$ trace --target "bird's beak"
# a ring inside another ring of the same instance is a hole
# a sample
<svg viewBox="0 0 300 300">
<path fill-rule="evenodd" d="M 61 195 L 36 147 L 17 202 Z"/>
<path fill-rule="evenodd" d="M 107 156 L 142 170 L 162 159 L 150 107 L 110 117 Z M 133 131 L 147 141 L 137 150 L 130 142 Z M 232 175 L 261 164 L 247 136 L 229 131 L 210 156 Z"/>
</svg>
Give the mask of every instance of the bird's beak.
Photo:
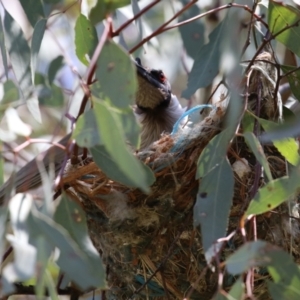
<svg viewBox="0 0 300 300">
<path fill-rule="evenodd" d="M 169 102 L 171 98 L 171 91 L 169 86 L 167 82 L 166 83 L 162 83 L 155 78 L 151 71 L 143 67 L 139 58 L 134 61 L 137 69 L 138 87 L 136 94 L 136 103 L 140 108 L 149 109 L 154 109 L 164 102 Z"/>
</svg>

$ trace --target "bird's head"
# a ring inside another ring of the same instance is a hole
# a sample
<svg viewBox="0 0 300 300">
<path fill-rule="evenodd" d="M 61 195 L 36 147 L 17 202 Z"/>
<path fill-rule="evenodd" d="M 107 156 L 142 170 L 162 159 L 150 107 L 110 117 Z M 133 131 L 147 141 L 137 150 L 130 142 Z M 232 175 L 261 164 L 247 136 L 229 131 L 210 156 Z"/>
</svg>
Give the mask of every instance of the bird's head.
<svg viewBox="0 0 300 300">
<path fill-rule="evenodd" d="M 140 59 L 136 59 L 135 63 L 136 63 L 138 83 L 138 89 L 136 95 L 136 105 L 134 109 L 135 116 L 142 126 L 141 131 L 141 144 L 140 148 L 143 149 L 151 145 L 155 141 L 159 139 L 162 133 L 170 133 L 172 130 L 175 123 L 184 112 L 184 110 L 180 104 L 176 96 L 172 94 L 170 85 L 162 70 L 148 69 L 142 66 Z"/>
<path fill-rule="evenodd" d="M 142 66 L 141 61 L 138 57 L 135 62 L 137 70 L 138 85 L 138 89 L 136 95 L 136 103 L 139 108 L 146 110 L 154 110 L 157 108 L 162 106 L 167 107 L 170 102 L 172 94 L 170 85 L 163 71 L 154 69 L 148 69 Z"/>
</svg>

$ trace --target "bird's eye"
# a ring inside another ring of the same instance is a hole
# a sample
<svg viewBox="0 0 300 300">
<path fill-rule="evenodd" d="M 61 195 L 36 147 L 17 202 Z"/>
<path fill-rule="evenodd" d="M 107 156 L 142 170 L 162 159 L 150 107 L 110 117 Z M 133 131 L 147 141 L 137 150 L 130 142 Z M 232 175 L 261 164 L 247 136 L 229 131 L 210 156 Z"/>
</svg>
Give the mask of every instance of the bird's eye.
<svg viewBox="0 0 300 300">
<path fill-rule="evenodd" d="M 167 79 L 166 78 L 163 72 L 161 70 L 158 75 L 160 82 L 164 83 L 163 82 Z"/>
</svg>

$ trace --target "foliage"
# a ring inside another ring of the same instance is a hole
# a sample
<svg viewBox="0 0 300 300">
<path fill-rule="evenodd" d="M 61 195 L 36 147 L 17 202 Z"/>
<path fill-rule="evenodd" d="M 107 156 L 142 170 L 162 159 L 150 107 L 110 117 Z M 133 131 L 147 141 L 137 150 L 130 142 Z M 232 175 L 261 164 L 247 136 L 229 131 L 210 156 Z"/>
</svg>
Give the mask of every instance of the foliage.
<svg viewBox="0 0 300 300">
<path fill-rule="evenodd" d="M 255 1 L 248 6 L 237 3 L 211 3 L 204 6 L 196 1 L 106 1 L 64 1 L 60 0 L 34 1 L 20 1 L 19 10 L 27 17 L 21 22 L 9 5 L 3 3 L 0 26 L 0 45 L 3 65 L 1 71 L 2 98 L 0 104 L 1 119 L 0 132 L 1 140 L 0 183 L 4 182 L 4 174 L 10 174 L 11 184 L 5 185 L 1 196 L 0 219 L 0 253 L 3 257 L 3 266 L 0 281 L 2 287 L 1 296 L 26 292 L 18 282 L 34 284 L 36 289 L 30 291 L 41 297 L 46 289 L 53 299 L 61 292 L 78 293 L 77 288 L 62 286 L 62 279 L 74 282 L 81 291 L 107 288 L 105 267 L 89 236 L 86 216 L 79 204 L 63 193 L 59 183 L 61 171 L 55 181 L 55 190 L 52 186 L 55 166 L 45 168 L 40 156 L 36 164 L 42 176 L 43 186 L 42 195 L 18 194 L 12 197 L 17 166 L 41 151 L 40 144 L 46 143 L 55 144 L 52 140 L 34 137 L 64 135 L 70 126 L 75 144 L 66 144 L 62 168 L 71 163 L 78 163 L 79 147 L 85 147 L 92 156 L 98 167 L 111 179 L 131 188 L 137 188 L 147 195 L 156 179 L 156 175 L 151 168 L 139 160 L 126 144 L 128 140 L 135 148 L 139 143 L 139 127 L 131 110 L 137 89 L 137 78 L 131 54 L 135 57 L 139 55 L 151 67 L 164 68 L 172 82 L 173 90 L 182 96 L 189 107 L 213 99 L 220 99 L 220 94 L 229 93 L 230 99 L 222 132 L 212 138 L 198 158 L 196 177 L 200 181 L 193 212 L 194 227 L 201 227 L 202 245 L 208 268 L 216 264 L 220 280 L 224 271 L 236 277 L 229 290 L 221 280 L 213 299 L 246 299 L 246 295 L 253 299 L 253 285 L 256 269 L 259 273 L 265 268 L 270 276 L 267 282 L 269 293 L 273 299 L 299 299 L 300 273 L 298 264 L 284 251 L 270 242 L 257 239 L 256 217 L 262 214 L 271 214 L 282 202 L 289 205 L 289 220 L 299 220 L 299 205 L 297 199 L 300 167 L 298 142 L 294 138 L 300 135 L 298 114 L 285 123 L 266 117 L 248 109 L 251 93 L 250 75 L 261 67 L 255 61 L 262 51 L 271 48 L 281 59 L 266 63 L 275 68 L 272 96 L 275 104 L 280 96 L 280 86 L 287 81 L 292 94 L 289 99 L 297 106 L 299 99 L 299 34 L 300 10 L 296 4 L 284 4 L 271 1 Z M 239 215 L 233 232 L 227 231 L 235 187 L 235 173 L 227 151 L 237 137 L 245 141 L 255 159 L 254 178 L 249 201 Z M 286 172 L 276 179 L 265 152 L 267 143 L 271 143 L 286 162 Z M 230 255 L 223 256 L 225 244 L 238 235 L 243 242 L 240 247 L 231 251 Z M 52 201 L 53 190 L 62 193 L 60 200 Z M 182 83 L 182 76 L 188 79 L 185 87 Z M 13 250 L 13 261 L 9 255 Z M 262 17 L 265 10 L 267 18 Z"/>
</svg>

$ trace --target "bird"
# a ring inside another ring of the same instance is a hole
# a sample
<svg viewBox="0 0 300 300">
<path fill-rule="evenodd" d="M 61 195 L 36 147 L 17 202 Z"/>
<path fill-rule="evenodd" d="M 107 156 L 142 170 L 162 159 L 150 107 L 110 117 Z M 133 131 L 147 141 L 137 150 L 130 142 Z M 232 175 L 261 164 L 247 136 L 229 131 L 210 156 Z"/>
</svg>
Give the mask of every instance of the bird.
<svg viewBox="0 0 300 300">
<path fill-rule="evenodd" d="M 162 133 L 170 133 L 177 119 L 185 112 L 176 96 L 172 94 L 170 84 L 162 70 L 156 69 L 149 69 L 143 66 L 140 59 L 138 57 L 134 62 L 137 72 L 137 76 L 138 86 L 135 97 L 135 103 L 133 110 L 135 116 L 137 120 L 141 125 L 141 138 L 140 151 L 148 148 L 151 144 L 159 139 Z M 28 191 L 41 185 L 42 181 L 36 157 L 23 167 L 0 188 L 0 206 L 5 201 L 9 200 L 10 196 L 10 189 L 14 184 L 15 193 L 23 193 Z M 71 141 L 72 134 L 70 133 L 57 142 L 64 147 L 51 146 L 48 150 L 41 153 L 42 161 L 47 171 L 52 162 L 54 166 L 55 175 L 57 175 L 66 156 L 66 152 L 63 148 L 67 147 Z"/>
<path fill-rule="evenodd" d="M 181 105 L 177 97 L 172 93 L 170 84 L 162 70 L 152 69 L 147 69 L 142 66 L 140 59 L 136 59 L 136 63 L 138 76 L 138 89 L 136 97 L 136 105 L 134 109 L 134 113 L 138 122 L 141 124 L 141 142 L 140 149 L 144 149 L 150 146 L 155 141 L 159 139 L 162 133 L 171 133 L 174 125 L 178 119 L 182 116 L 185 110 Z M 148 88 L 151 84 L 152 88 Z"/>
</svg>

